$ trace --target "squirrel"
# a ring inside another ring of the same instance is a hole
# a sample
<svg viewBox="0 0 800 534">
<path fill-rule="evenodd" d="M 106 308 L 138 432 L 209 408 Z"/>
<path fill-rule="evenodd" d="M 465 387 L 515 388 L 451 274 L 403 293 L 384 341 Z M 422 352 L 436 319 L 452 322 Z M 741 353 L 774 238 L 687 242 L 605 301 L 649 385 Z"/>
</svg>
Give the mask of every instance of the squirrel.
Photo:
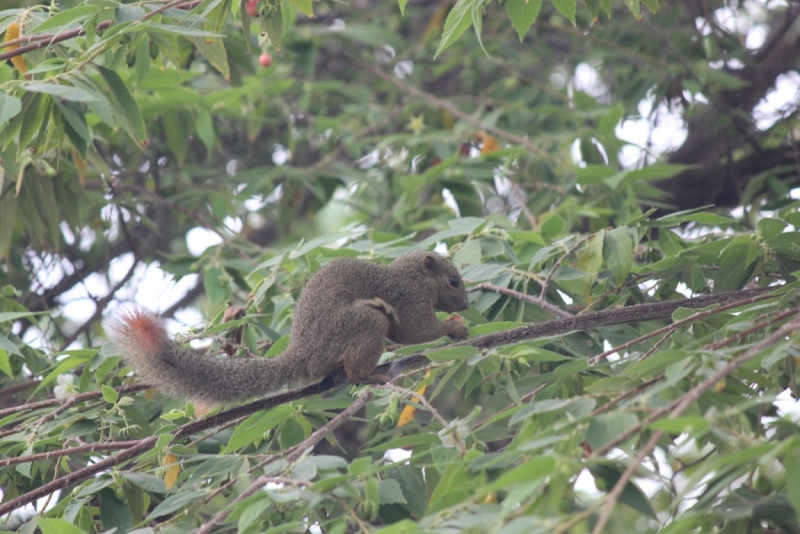
<svg viewBox="0 0 800 534">
<path fill-rule="evenodd" d="M 466 339 L 468 328 L 461 321 L 437 319 L 434 311 L 455 312 L 467 309 L 469 305 L 462 278 L 454 265 L 436 253 L 425 251 L 416 251 L 401 255 L 386 266 L 359 259 L 345 258 L 334 260 L 314 274 L 303 289 L 297 302 L 287 350 L 272 358 L 247 357 L 223 358 L 208 356 L 199 350 L 185 347 L 170 338 L 160 317 L 144 309 L 136 308 L 125 313 L 110 326 L 110 338 L 122 356 L 145 378 L 167 395 L 192 401 L 204 413 L 214 406 L 277 393 L 285 388 L 298 387 L 328 378 L 341 385 L 348 379 L 354 383 L 386 383 L 391 377 L 374 372 L 387 339 L 400 344 L 424 343 L 446 336 L 456 340 Z"/>
</svg>

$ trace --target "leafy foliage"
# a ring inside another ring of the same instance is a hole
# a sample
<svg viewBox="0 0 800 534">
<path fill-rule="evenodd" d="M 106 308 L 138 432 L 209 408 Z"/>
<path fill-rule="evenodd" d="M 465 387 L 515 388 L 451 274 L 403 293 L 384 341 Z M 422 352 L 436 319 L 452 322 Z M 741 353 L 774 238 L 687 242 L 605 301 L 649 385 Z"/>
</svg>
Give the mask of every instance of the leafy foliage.
<svg viewBox="0 0 800 534">
<path fill-rule="evenodd" d="M 796 112 L 790 105 L 771 126 L 756 129 L 753 107 L 772 85 L 739 74 L 772 52 L 770 37 L 758 53 L 748 51 L 743 35 L 719 22 L 730 6 L 681 4 L 661 13 L 655 0 L 627 1 L 480 2 L 371 4 L 257 1 L 255 17 L 246 4 L 222 0 L 125 4 L 104 0 L 41 6 L 17 2 L 0 12 L 0 31 L 5 33 L 0 74 L 0 377 L 0 528 L 25 532 L 286 532 L 453 532 L 734 532 L 799 531 L 800 487 L 796 409 L 800 203 L 796 198 Z M 144 390 L 105 340 L 101 318 L 115 314 L 119 303 L 137 301 L 172 318 L 191 305 L 205 316 L 191 336 L 211 339 L 210 351 L 271 356 L 285 348 L 295 300 L 309 276 L 337 256 L 360 256 L 384 263 L 413 248 L 434 248 L 449 255 L 471 287 L 468 342 L 387 348 L 384 360 L 399 377 L 387 386 L 328 388 L 325 382 L 197 419 L 192 406 Z M 633 147 L 620 132 L 624 121 L 658 122 L 670 110 L 685 120 L 690 140 L 706 130 L 728 148 L 694 161 L 677 147 L 671 157 L 642 140 L 637 163 L 622 155 Z M 683 205 L 664 193 L 674 181 L 717 165 L 741 174 L 729 210 Z M 161 301 L 152 276 L 171 275 L 186 292 L 174 302 Z M 779 32 L 798 12 L 762 9 L 769 32 Z M 256 57 L 266 49 L 276 58 L 270 68 L 257 67 Z M 223 314 L 231 302 L 246 310 L 240 319 Z M 590 85 L 577 74 L 582 68 L 598 76 Z"/>
</svg>

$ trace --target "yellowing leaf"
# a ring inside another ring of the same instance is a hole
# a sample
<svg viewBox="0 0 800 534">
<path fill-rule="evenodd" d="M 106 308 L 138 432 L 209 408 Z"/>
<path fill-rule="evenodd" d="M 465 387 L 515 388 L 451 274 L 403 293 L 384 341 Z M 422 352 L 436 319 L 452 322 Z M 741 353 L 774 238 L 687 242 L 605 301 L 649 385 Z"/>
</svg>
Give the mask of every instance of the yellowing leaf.
<svg viewBox="0 0 800 534">
<path fill-rule="evenodd" d="M 416 406 L 408 405 L 404 407 L 398 420 L 396 427 L 399 428 L 409 423 L 414 420 L 416 410 Z M 427 386 L 423 386 L 416 390 L 416 394 L 423 395 L 425 393 Z M 430 370 L 428 370 L 425 378 L 428 378 L 430 375 Z"/>
<path fill-rule="evenodd" d="M 408 405 L 404 407 L 399 418 L 396 426 L 399 428 L 411 422 L 415 418 L 416 406 Z M 420 388 L 420 392 L 424 393 L 425 388 Z"/>
<path fill-rule="evenodd" d="M 442 3 L 440 6 L 429 20 L 423 33 L 421 43 L 424 47 L 433 35 L 437 33 L 442 26 L 446 15 L 447 15 L 451 6 L 447 3 Z"/>
<path fill-rule="evenodd" d="M 176 481 L 180 473 L 180 465 L 176 456 L 170 453 L 166 453 L 162 458 L 161 464 L 166 468 L 164 478 L 165 485 L 168 490 L 172 488 Z"/>
<path fill-rule="evenodd" d="M 88 170 L 88 166 L 87 162 L 74 148 L 71 152 L 72 157 L 76 170 L 78 176 L 78 180 L 81 187 L 85 189 L 86 185 L 86 175 Z"/>
<path fill-rule="evenodd" d="M 9 42 L 19 38 L 20 36 L 20 27 L 17 22 L 13 22 L 7 28 L 4 42 Z M 21 56 L 16 56 L 11 58 L 12 64 L 24 75 L 28 70 L 26 60 Z M 11 51 L 19 48 L 19 45 L 15 44 L 7 47 L 8 50 Z"/>
<path fill-rule="evenodd" d="M 481 146 L 480 153 L 484 155 L 500 150 L 500 145 L 496 138 L 483 131 L 479 131 L 476 135 L 476 139 L 480 140 L 482 144 Z"/>
</svg>

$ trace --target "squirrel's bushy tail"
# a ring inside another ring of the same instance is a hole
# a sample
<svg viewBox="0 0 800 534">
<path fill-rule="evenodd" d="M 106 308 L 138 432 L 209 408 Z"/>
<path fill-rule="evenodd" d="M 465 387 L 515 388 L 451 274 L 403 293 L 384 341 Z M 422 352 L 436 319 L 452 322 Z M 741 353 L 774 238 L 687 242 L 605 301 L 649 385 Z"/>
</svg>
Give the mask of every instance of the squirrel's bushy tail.
<svg viewBox="0 0 800 534">
<path fill-rule="evenodd" d="M 182 346 L 170 338 L 160 317 L 144 309 L 137 308 L 125 312 L 110 327 L 110 338 L 122 356 L 142 377 L 168 395 L 179 398 L 188 399 L 205 406 L 244 400 L 277 392 L 294 382 L 295 369 L 288 365 L 284 354 L 275 358 L 222 358 L 207 356 L 200 351 Z"/>
</svg>

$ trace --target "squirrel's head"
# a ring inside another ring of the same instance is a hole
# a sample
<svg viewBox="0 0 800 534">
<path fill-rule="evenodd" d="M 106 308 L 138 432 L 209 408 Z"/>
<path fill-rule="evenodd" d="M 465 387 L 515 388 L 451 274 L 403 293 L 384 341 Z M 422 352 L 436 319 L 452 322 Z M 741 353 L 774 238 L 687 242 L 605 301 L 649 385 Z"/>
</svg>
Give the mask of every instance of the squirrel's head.
<svg viewBox="0 0 800 534">
<path fill-rule="evenodd" d="M 430 285 L 436 296 L 435 309 L 446 312 L 457 312 L 470 308 L 466 290 L 460 274 L 454 265 L 436 253 L 428 251 L 418 251 L 406 254 L 400 257 L 392 263 L 399 264 L 414 263 Z"/>
</svg>

